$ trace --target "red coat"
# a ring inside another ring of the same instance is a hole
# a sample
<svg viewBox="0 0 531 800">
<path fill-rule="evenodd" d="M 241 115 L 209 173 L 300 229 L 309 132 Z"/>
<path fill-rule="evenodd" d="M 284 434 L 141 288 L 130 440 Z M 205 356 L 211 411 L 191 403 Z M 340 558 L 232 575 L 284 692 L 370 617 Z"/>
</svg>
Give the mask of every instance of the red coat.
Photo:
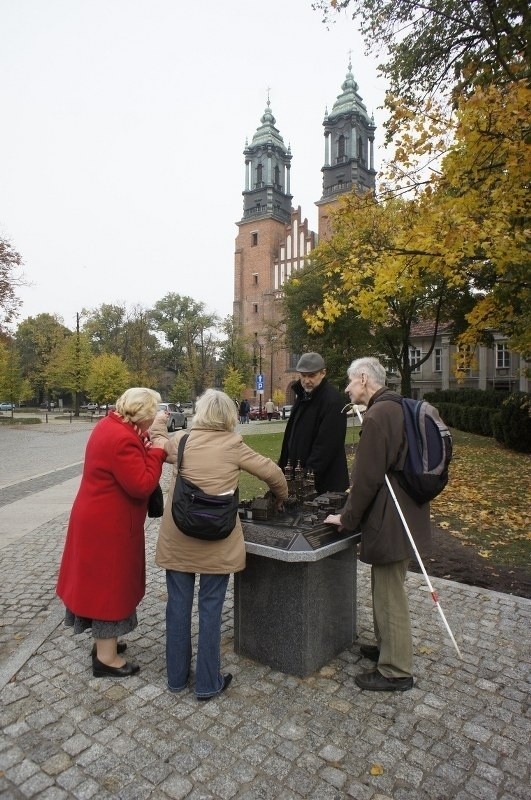
<svg viewBox="0 0 531 800">
<path fill-rule="evenodd" d="M 57 585 L 57 595 L 75 615 L 107 621 L 124 619 L 133 613 L 145 592 L 145 553 L 144 530 L 148 499 L 160 479 L 165 453 L 164 449 L 152 447 L 147 451 L 134 428 L 113 414 L 97 423 L 87 443 L 83 474 L 79 490 L 73 505 Z"/>
</svg>

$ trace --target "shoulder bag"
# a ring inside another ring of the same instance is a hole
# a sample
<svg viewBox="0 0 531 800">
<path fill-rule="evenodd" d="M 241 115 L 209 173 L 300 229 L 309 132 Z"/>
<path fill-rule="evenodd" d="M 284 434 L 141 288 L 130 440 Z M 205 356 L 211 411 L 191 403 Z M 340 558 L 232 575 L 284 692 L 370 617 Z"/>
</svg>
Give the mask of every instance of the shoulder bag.
<svg viewBox="0 0 531 800">
<path fill-rule="evenodd" d="M 211 495 L 204 492 L 198 487 L 180 475 L 184 450 L 188 434 L 181 438 L 179 443 L 177 463 L 177 473 L 171 508 L 174 522 L 181 532 L 191 537 L 210 541 L 220 540 L 229 536 L 235 527 L 239 503 L 239 491 L 238 486 L 233 494 Z"/>
</svg>

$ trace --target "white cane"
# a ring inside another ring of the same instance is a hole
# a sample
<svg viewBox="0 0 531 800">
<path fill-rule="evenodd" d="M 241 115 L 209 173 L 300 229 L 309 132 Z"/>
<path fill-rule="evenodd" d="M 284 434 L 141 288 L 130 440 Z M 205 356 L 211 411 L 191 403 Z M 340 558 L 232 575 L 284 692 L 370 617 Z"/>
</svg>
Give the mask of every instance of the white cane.
<svg viewBox="0 0 531 800">
<path fill-rule="evenodd" d="M 425 579 L 433 600 L 438 610 L 441 617 L 452 642 L 460 658 L 463 658 L 453 634 L 448 623 L 444 613 L 440 605 L 437 593 L 434 589 L 427 573 L 420 555 L 416 546 L 412 535 L 389 479 L 385 474 L 385 480 L 388 488 L 406 532 L 420 567 Z M 353 405 L 361 425 L 363 421 L 358 407 Z"/>
</svg>

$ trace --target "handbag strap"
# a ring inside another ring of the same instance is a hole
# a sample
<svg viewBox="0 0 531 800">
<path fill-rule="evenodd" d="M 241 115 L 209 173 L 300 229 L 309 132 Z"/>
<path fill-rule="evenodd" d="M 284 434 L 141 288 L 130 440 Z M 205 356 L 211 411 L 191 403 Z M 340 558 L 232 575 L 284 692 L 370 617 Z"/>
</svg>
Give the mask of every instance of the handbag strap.
<svg viewBox="0 0 531 800">
<path fill-rule="evenodd" d="M 181 438 L 179 442 L 178 450 L 177 465 L 177 471 L 180 472 L 185 445 L 188 438 L 189 434 L 184 434 Z"/>
</svg>

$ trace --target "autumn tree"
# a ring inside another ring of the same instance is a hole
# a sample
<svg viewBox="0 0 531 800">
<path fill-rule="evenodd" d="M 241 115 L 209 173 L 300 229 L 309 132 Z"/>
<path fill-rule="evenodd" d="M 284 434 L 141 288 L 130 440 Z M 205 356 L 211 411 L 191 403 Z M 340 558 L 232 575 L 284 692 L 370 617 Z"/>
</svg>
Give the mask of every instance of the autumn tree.
<svg viewBox="0 0 531 800">
<path fill-rule="evenodd" d="M 22 264 L 22 258 L 7 239 L 0 236 L 0 330 L 16 316 L 17 311 L 20 306 L 20 300 L 16 297 L 15 288 L 23 283 L 22 279 L 18 271 Z"/>
<path fill-rule="evenodd" d="M 133 385 L 150 387 L 159 386 L 161 381 L 160 356 L 161 347 L 158 339 L 152 330 L 151 311 L 139 305 L 135 305 L 128 314 L 124 329 L 124 346 L 123 359 L 129 370 Z"/>
<path fill-rule="evenodd" d="M 104 304 L 94 309 L 82 309 L 81 316 L 83 323 L 82 330 L 89 338 L 93 355 L 100 355 L 104 353 L 117 355 L 123 359 L 125 347 L 125 328 L 127 320 L 127 310 L 125 304 Z"/>
<path fill-rule="evenodd" d="M 323 320 L 316 330 L 308 327 L 305 317 L 314 314 L 322 303 L 325 286 L 340 286 L 340 278 L 336 275 L 325 275 L 326 270 L 321 269 L 320 259 L 315 249 L 305 266 L 294 274 L 284 285 L 284 323 L 286 327 L 286 343 L 292 353 L 301 353 L 308 351 L 318 351 L 323 357 L 327 366 L 327 378 L 342 391 L 345 385 L 347 365 L 355 358 L 364 355 L 375 355 L 382 351 L 381 345 L 371 331 L 369 322 L 361 317 L 353 308 L 344 309 L 344 313 L 332 320 Z"/>
<path fill-rule="evenodd" d="M 246 386 L 250 385 L 252 381 L 253 370 L 252 349 L 253 341 L 251 340 L 246 342 L 242 337 L 234 321 L 234 317 L 231 315 L 225 318 L 219 326 L 221 339 L 219 349 L 220 357 L 226 369 L 231 367 L 239 371 Z"/>
<path fill-rule="evenodd" d="M 46 381 L 48 386 L 57 394 L 68 392 L 72 393 L 73 405 L 76 416 L 79 415 L 80 395 L 85 392 L 93 358 L 89 338 L 84 334 L 77 331 L 62 340 L 51 355 L 46 371 Z"/>
<path fill-rule="evenodd" d="M 246 384 L 240 371 L 230 365 L 225 372 L 225 376 L 223 382 L 223 391 L 232 398 L 236 400 L 241 398 L 246 387 Z"/>
<path fill-rule="evenodd" d="M 303 317 L 313 333 L 318 334 L 339 320 L 343 326 L 349 315 L 367 321 L 376 336 L 371 351 L 386 356 L 393 368 L 401 377 L 401 392 L 407 396 L 411 394 L 410 338 L 412 325 L 423 319 L 434 319 L 434 332 L 431 348 L 424 354 L 421 363 L 429 358 L 433 349 L 438 325 L 460 299 L 441 274 L 440 258 L 413 244 L 412 235 L 426 226 L 425 211 L 419 201 L 394 198 L 378 203 L 370 193 L 361 197 L 353 193 L 343 198 L 337 210 L 332 213 L 334 234 L 330 240 L 321 242 L 312 253 L 311 262 L 323 285 L 323 301 L 303 310 Z"/>
<path fill-rule="evenodd" d="M 164 336 L 167 348 L 164 358 L 166 367 L 178 374 L 182 371 L 191 385 L 196 396 L 213 383 L 219 344 L 216 328 L 219 322 L 217 315 L 207 312 L 205 304 L 174 293 L 169 293 L 162 300 L 157 302 L 151 312 L 152 328 Z"/>
<path fill-rule="evenodd" d="M 389 84 L 391 96 L 413 104 L 440 93 L 451 92 L 455 97 L 460 93 L 486 81 L 502 85 L 516 78 L 529 79 L 531 54 L 530 45 L 531 18 L 528 3 L 522 0 L 429 0 L 316 0 L 313 7 L 322 10 L 327 21 L 333 20 L 335 13 L 347 9 L 364 38 L 367 51 L 373 52 L 376 46 L 385 58 L 379 69 Z"/>
<path fill-rule="evenodd" d="M 22 401 L 29 400 L 32 395 L 32 390 L 28 381 L 22 377 L 19 359 L 15 341 L 11 339 L 6 339 L 6 341 L 0 341 L 0 396 L 7 401 L 13 402 L 13 406 Z"/>
<path fill-rule="evenodd" d="M 86 382 L 86 391 L 91 400 L 100 404 L 113 403 L 131 384 L 129 371 L 124 361 L 114 354 L 103 354 L 94 358 L 91 365 L 91 369 Z"/>
<path fill-rule="evenodd" d="M 31 384 L 34 396 L 39 403 L 48 395 L 49 387 L 46 370 L 52 354 L 65 338 L 71 335 L 71 331 L 63 325 L 61 318 L 55 315 L 44 313 L 33 317 L 29 317 L 19 324 L 16 333 L 16 341 L 22 374 Z"/>
</svg>

